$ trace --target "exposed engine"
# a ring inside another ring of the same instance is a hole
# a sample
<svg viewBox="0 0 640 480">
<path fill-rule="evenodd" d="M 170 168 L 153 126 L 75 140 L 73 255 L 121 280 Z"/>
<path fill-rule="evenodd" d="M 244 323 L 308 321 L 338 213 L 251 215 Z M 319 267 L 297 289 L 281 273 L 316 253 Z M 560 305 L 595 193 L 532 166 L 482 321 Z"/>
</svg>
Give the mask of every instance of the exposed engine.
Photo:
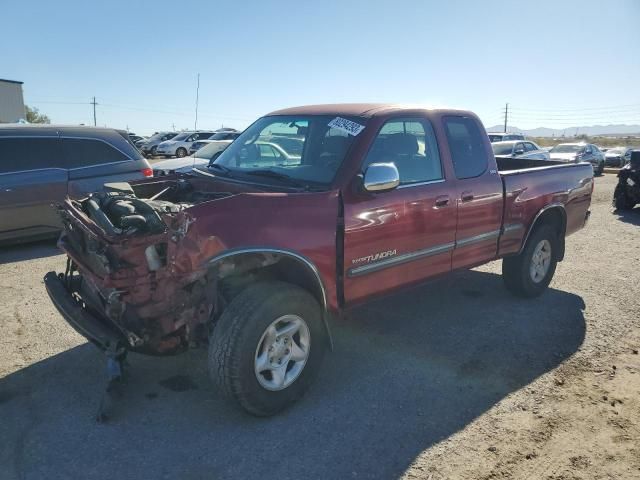
<svg viewBox="0 0 640 480">
<path fill-rule="evenodd" d="M 198 203 L 228 196 L 226 192 L 204 192 L 194 190 L 190 183 L 183 180 L 171 183 L 149 198 L 139 198 L 129 183 L 117 183 L 105 184 L 103 192 L 94 193 L 82 202 L 83 209 L 108 235 L 118 235 L 153 234 L 162 233 L 166 227 L 161 214 L 175 214 Z"/>
</svg>

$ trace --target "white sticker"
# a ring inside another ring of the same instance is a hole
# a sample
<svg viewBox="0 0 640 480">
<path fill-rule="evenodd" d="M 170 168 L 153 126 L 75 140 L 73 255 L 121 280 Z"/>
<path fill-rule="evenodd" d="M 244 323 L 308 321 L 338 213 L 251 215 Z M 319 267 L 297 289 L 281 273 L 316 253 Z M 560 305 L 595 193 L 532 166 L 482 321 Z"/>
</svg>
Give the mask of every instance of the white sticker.
<svg viewBox="0 0 640 480">
<path fill-rule="evenodd" d="M 328 126 L 335 129 L 340 130 L 350 135 L 355 136 L 359 134 L 365 127 L 355 122 L 340 117 L 336 117 L 328 123 Z"/>
</svg>

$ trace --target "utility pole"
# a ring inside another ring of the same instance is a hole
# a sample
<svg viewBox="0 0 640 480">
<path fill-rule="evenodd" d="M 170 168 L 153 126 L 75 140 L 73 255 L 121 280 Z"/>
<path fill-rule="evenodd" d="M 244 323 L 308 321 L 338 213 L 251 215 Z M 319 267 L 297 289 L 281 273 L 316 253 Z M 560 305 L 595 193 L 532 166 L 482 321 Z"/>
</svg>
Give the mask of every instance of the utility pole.
<svg viewBox="0 0 640 480">
<path fill-rule="evenodd" d="M 198 114 L 199 93 L 199 83 L 200 75 L 198 72 L 197 77 L 197 86 L 196 93 L 195 114 L 195 119 L 194 130 L 197 130 Z"/>
<path fill-rule="evenodd" d="M 509 104 L 507 103 L 505 104 L 504 121 L 504 133 L 507 133 L 508 113 L 508 108 Z"/>
<path fill-rule="evenodd" d="M 96 104 L 97 106 L 95 95 L 92 102 L 89 103 L 93 105 L 93 112 L 94 122 L 94 126 L 97 126 L 96 113 Z"/>
<path fill-rule="evenodd" d="M 176 131 L 175 127 L 175 123 L 172 123 L 172 132 L 175 132 Z"/>
</svg>

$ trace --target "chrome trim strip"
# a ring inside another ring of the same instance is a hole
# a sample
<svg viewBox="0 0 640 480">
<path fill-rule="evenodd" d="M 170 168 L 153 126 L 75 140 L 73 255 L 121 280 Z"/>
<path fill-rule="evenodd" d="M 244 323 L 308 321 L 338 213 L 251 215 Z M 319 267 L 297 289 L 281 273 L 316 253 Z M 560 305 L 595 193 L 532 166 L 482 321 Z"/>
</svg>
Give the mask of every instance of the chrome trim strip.
<svg viewBox="0 0 640 480">
<path fill-rule="evenodd" d="M 354 277 L 369 273 L 372 273 L 379 270 L 402 264 L 453 250 L 456 245 L 452 242 L 450 243 L 444 244 L 416 251 L 385 259 L 377 262 L 364 265 L 349 269 L 347 273 L 348 277 Z"/>
<path fill-rule="evenodd" d="M 482 242 L 496 238 L 498 238 L 500 234 L 500 229 L 492 231 L 469 237 L 464 238 L 459 240 L 456 240 L 455 244 L 456 248 L 469 246 L 473 244 Z"/>
<path fill-rule="evenodd" d="M 443 179 L 434 180 L 422 182 L 413 183 L 409 184 L 400 185 L 396 188 L 399 189 L 408 188 L 413 187 L 434 184 L 446 182 L 445 181 L 444 177 Z"/>
<path fill-rule="evenodd" d="M 271 253 L 285 255 L 292 257 L 300 261 L 308 267 L 312 271 L 315 276 L 321 291 L 322 296 L 323 310 L 327 311 L 328 307 L 326 290 L 322 281 L 319 271 L 313 263 L 303 256 L 294 252 L 286 250 L 273 248 L 253 247 L 249 248 L 244 248 L 232 249 L 210 259 L 206 263 L 207 265 L 211 265 L 221 260 L 237 255 L 249 253 Z"/>
<path fill-rule="evenodd" d="M 505 225 L 503 229 L 503 233 L 509 233 L 520 230 L 525 228 L 524 224 L 518 223 L 514 224 L 509 224 Z"/>
<path fill-rule="evenodd" d="M 436 255 L 489 240 L 495 239 L 500 236 L 501 230 L 492 231 L 459 240 L 453 242 L 411 252 L 364 265 L 352 268 L 347 271 L 348 277 L 355 277 L 366 274 L 371 273 L 387 268 L 399 265 L 431 256 Z"/>
</svg>

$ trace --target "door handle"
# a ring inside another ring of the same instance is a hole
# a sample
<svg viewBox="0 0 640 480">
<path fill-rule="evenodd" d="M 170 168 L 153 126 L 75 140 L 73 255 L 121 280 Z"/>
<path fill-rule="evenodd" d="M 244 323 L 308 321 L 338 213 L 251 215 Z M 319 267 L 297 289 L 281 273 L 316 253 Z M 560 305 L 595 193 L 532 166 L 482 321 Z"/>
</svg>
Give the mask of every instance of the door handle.
<svg viewBox="0 0 640 480">
<path fill-rule="evenodd" d="M 474 196 L 472 192 L 470 191 L 466 191 L 461 193 L 461 201 L 463 202 L 467 202 L 473 200 Z"/>
<path fill-rule="evenodd" d="M 434 208 L 439 208 L 448 205 L 450 198 L 448 195 L 443 195 L 445 196 L 440 196 L 435 199 L 435 203 Z"/>
</svg>

